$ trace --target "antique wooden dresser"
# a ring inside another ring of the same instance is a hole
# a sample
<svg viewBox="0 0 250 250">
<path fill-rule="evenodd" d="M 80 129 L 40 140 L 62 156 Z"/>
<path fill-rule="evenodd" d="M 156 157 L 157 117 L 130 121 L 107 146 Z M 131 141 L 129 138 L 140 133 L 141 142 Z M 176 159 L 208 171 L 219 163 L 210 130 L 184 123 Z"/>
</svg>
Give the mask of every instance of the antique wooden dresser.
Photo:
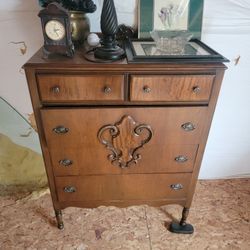
<svg viewBox="0 0 250 250">
<path fill-rule="evenodd" d="M 179 225 L 172 224 L 172 232 L 190 233 L 193 231 L 192 226 L 186 223 L 188 213 L 192 200 L 206 143 L 224 72 L 226 68 L 223 63 L 147 63 L 128 64 L 126 59 L 119 62 L 104 64 L 91 63 L 84 59 L 82 52 L 78 51 L 72 59 L 63 57 L 43 60 L 41 49 L 24 65 L 37 124 L 54 207 L 59 228 L 63 229 L 63 223 L 61 210 L 70 206 L 92 208 L 102 205 L 110 205 L 120 207 L 143 204 L 158 206 L 169 204 L 178 204 L 184 207 Z"/>
</svg>

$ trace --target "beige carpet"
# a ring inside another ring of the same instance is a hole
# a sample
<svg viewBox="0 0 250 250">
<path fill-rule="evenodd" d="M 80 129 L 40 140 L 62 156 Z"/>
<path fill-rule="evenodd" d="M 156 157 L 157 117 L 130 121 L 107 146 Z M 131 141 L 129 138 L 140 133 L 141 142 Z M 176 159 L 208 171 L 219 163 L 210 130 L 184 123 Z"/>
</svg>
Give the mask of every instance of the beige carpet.
<svg viewBox="0 0 250 250">
<path fill-rule="evenodd" d="M 192 207 L 188 221 L 194 225 L 196 232 L 192 235 L 178 235 L 170 233 L 166 228 L 172 219 L 179 219 L 182 209 L 178 206 L 167 206 L 160 208 L 156 208 L 145 206 L 138 206 L 121 209 L 113 207 L 101 207 L 94 209 L 67 208 L 63 211 L 65 227 L 64 231 L 59 231 L 55 226 L 54 214 L 49 194 L 45 194 L 37 198 L 37 193 L 25 198 L 11 196 L 0 197 L 0 250 L 21 249 L 57 249 L 98 250 L 135 249 L 146 250 L 151 249 L 155 250 L 180 249 L 229 249 L 250 250 L 250 179 L 237 179 L 235 180 L 209 181 L 200 181 L 197 187 Z"/>
</svg>

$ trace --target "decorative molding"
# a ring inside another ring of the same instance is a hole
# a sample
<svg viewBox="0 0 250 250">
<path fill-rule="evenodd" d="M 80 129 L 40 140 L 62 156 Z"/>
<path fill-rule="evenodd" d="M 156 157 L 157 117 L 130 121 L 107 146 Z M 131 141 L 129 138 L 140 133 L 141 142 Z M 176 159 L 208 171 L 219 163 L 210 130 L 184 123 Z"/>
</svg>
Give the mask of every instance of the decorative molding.
<svg viewBox="0 0 250 250">
<path fill-rule="evenodd" d="M 138 124 L 132 117 L 127 115 L 128 116 L 123 116 L 121 120 L 113 125 L 106 125 L 101 128 L 98 132 L 98 139 L 107 149 L 111 151 L 111 154 L 108 155 L 108 159 L 110 160 L 113 165 L 116 165 L 122 168 L 130 167 L 128 166 L 133 163 L 136 164 L 141 159 L 141 155 L 137 151 L 150 141 L 153 135 L 152 130 L 150 126 L 145 124 Z"/>
</svg>

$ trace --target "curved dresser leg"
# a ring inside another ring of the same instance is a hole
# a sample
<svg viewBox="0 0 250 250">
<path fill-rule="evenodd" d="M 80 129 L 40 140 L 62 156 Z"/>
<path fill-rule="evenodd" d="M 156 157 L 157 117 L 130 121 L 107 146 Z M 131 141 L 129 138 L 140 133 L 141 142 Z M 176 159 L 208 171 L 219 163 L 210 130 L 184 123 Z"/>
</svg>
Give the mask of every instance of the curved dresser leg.
<svg viewBox="0 0 250 250">
<path fill-rule="evenodd" d="M 189 208 L 184 207 L 182 213 L 182 217 L 179 223 L 172 222 L 169 230 L 174 233 L 183 234 L 192 234 L 194 231 L 194 229 L 192 225 L 191 224 L 187 224 L 186 222 L 189 212 Z"/>
<path fill-rule="evenodd" d="M 57 225 L 58 229 L 62 230 L 64 227 L 63 219 L 62 218 L 62 214 L 61 210 L 56 210 L 55 208 L 55 212 L 57 223 Z"/>
</svg>

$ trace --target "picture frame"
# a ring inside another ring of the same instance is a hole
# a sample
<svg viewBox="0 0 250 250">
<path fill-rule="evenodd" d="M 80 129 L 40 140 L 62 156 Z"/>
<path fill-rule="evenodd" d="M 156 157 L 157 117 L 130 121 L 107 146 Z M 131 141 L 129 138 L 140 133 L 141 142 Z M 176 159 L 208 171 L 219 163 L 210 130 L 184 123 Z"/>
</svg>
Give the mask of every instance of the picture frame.
<svg viewBox="0 0 250 250">
<path fill-rule="evenodd" d="M 156 30 L 165 34 L 169 31 L 185 31 L 192 34 L 194 38 L 201 39 L 203 12 L 204 0 L 139 0 L 138 11 L 138 39 L 150 38 L 150 31 Z"/>
<path fill-rule="evenodd" d="M 198 39 L 193 39 L 189 41 L 187 45 L 190 45 L 190 49 L 188 46 L 186 53 L 182 54 L 176 54 L 174 55 L 161 53 L 155 54 L 151 54 L 147 52 L 147 51 L 150 46 L 153 48 L 155 47 L 155 42 L 151 39 L 132 39 L 124 41 L 124 47 L 126 52 L 128 63 L 177 63 L 175 62 L 182 63 L 222 63 L 229 62 L 229 60 L 202 42 Z"/>
</svg>

